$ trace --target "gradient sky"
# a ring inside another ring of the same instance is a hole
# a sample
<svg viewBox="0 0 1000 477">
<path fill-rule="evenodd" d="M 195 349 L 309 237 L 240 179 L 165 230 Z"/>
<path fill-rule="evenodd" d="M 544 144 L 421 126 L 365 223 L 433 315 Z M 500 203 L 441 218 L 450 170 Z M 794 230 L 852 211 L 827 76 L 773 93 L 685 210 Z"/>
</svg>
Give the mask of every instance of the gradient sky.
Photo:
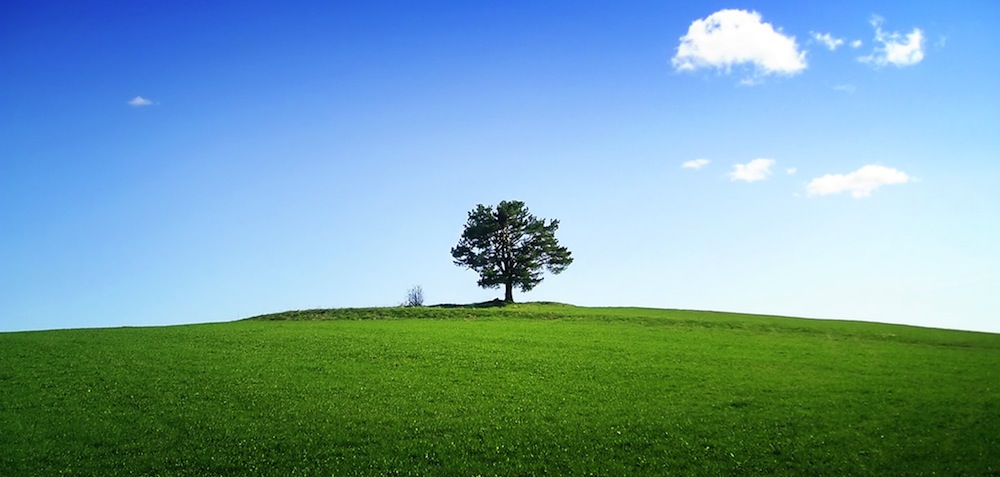
<svg viewBox="0 0 1000 477">
<path fill-rule="evenodd" d="M 479 290 L 475 273 L 452 265 L 450 254 L 472 207 L 522 199 L 538 217 L 561 219 L 558 237 L 575 255 L 573 266 L 514 299 L 558 301 L 581 305 L 701 309 L 873 321 L 1000 332 L 1000 34 L 998 2 L 539 2 L 62 2 L 14 0 L 0 10 L 0 330 L 156 325 L 230 320 L 289 309 L 396 305 L 413 285 L 422 285 L 428 303 L 469 303 L 502 296 L 502 290 Z"/>
</svg>

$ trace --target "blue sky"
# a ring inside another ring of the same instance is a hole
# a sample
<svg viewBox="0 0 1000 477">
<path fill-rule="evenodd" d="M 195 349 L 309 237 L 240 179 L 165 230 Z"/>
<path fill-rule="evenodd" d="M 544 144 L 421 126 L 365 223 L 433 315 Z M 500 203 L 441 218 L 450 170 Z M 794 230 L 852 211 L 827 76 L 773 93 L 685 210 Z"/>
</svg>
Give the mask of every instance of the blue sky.
<svg viewBox="0 0 1000 477">
<path fill-rule="evenodd" d="M 452 265 L 449 249 L 458 241 L 468 209 L 509 199 L 522 200 L 540 217 L 560 219 L 559 240 L 574 253 L 574 265 L 517 300 L 550 300 L 590 306 L 640 306 L 731 311 L 886 322 L 1000 332 L 1000 165 L 1000 76 L 996 2 L 558 2 L 13 2 L 4 3 L 0 30 L 0 330 L 156 325 L 229 320 L 290 309 L 396 305 L 413 285 L 422 285 L 428 303 L 477 302 L 500 296 L 503 291 L 478 289 L 474 273 Z"/>
</svg>

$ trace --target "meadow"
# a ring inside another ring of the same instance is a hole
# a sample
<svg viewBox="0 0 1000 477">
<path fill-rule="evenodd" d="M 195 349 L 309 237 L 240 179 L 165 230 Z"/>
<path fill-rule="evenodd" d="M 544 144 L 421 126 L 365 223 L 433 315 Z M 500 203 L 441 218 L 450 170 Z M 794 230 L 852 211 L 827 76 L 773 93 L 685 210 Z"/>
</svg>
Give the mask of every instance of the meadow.
<svg viewBox="0 0 1000 477">
<path fill-rule="evenodd" d="M 0 475 L 503 475 L 1000 475 L 1000 335 L 877 324 L 689 311 L 622 308 L 587 308 L 556 304 L 519 304 L 502 307 L 431 307 L 315 310 L 290 312 L 227 323 L 158 327 L 0 333 Z"/>
</svg>

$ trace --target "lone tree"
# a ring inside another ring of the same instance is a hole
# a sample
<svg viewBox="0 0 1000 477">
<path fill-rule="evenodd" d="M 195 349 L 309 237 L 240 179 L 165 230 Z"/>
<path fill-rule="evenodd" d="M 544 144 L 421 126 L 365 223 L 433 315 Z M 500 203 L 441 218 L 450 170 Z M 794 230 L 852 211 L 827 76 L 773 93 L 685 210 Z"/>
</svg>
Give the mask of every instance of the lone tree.
<svg viewBox="0 0 1000 477">
<path fill-rule="evenodd" d="M 406 298 L 401 304 L 401 306 L 406 307 L 419 307 L 423 306 L 424 302 L 424 297 L 422 287 L 423 286 L 417 285 L 408 290 Z"/>
<path fill-rule="evenodd" d="M 455 264 L 474 270 L 480 275 L 478 286 L 485 288 L 505 287 L 505 302 L 513 302 L 513 289 L 516 285 L 523 292 L 528 292 L 543 280 L 541 276 L 543 266 L 554 274 L 559 274 L 573 262 L 570 251 L 559 244 L 554 236 L 560 221 L 539 219 L 530 214 L 524 203 L 520 201 L 503 201 L 495 207 L 480 204 L 468 214 L 468 220 L 459 242 L 451 251 Z"/>
</svg>

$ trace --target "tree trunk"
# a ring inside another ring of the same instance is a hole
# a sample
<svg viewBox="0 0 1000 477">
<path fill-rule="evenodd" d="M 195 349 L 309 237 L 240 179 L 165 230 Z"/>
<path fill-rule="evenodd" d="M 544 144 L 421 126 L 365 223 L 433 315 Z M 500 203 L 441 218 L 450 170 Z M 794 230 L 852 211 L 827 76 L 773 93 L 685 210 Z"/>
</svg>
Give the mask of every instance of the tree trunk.
<svg viewBox="0 0 1000 477">
<path fill-rule="evenodd" d="M 504 301 L 507 303 L 513 303 L 513 283 L 508 281 L 505 285 L 505 297 Z"/>
</svg>

